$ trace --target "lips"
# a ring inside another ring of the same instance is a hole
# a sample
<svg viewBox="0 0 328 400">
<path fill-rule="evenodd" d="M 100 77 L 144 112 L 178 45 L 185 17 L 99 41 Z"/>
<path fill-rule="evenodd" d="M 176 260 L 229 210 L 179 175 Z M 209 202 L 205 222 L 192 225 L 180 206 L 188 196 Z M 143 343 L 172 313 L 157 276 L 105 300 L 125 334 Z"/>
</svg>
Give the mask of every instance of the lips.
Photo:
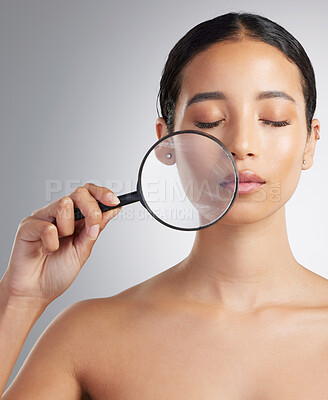
<svg viewBox="0 0 328 400">
<path fill-rule="evenodd" d="M 237 171 L 238 173 L 239 179 L 239 183 L 247 183 L 245 182 L 253 183 L 257 183 L 261 184 L 265 183 L 265 180 L 261 177 L 257 175 L 253 172 L 249 170 L 246 170 L 242 171 Z M 235 182 L 235 178 L 234 174 L 228 174 L 224 179 L 224 180 L 223 184 L 226 184 L 230 183 Z"/>
</svg>

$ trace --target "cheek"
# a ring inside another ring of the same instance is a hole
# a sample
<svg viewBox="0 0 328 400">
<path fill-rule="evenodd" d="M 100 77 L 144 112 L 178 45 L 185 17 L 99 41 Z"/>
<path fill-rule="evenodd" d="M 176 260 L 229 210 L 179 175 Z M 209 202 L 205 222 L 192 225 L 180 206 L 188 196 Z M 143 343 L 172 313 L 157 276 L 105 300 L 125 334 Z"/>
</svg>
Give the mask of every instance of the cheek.
<svg viewBox="0 0 328 400">
<path fill-rule="evenodd" d="M 300 179 L 304 144 L 299 135 L 287 135 L 285 136 L 277 137 L 265 146 L 265 154 L 263 154 L 263 160 L 267 160 L 267 175 L 270 180 L 268 184 L 269 195 L 280 191 L 280 199 L 283 204 L 290 198 L 296 189 L 297 186 Z"/>
</svg>

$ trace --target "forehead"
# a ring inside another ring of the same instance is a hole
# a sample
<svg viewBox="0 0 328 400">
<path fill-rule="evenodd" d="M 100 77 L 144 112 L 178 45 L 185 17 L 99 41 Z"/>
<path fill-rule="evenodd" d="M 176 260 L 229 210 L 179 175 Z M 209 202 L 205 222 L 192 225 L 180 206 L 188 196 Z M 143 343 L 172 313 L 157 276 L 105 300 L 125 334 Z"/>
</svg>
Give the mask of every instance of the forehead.
<svg viewBox="0 0 328 400">
<path fill-rule="evenodd" d="M 231 99 L 235 99 L 248 98 L 258 92 L 268 90 L 279 90 L 284 91 L 291 95 L 296 101 L 299 104 L 304 102 L 300 78 L 300 72 L 296 64 L 290 62 L 282 52 L 273 46 L 263 42 L 251 40 L 244 40 L 239 42 L 227 41 L 220 43 L 213 44 L 207 49 L 197 54 L 184 69 L 182 75 L 182 81 L 180 95 L 180 101 L 184 102 L 193 95 L 200 92 L 210 92 L 216 90 L 220 90 L 226 92 Z"/>
</svg>

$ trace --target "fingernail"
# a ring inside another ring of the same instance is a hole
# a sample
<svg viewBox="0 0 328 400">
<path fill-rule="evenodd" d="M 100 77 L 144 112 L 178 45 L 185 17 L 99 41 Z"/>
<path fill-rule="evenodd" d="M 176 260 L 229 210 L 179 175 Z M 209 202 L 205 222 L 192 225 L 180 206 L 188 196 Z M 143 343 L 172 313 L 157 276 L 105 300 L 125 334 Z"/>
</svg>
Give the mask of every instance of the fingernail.
<svg viewBox="0 0 328 400">
<path fill-rule="evenodd" d="M 111 193 L 108 193 L 107 196 L 107 200 L 114 205 L 116 205 L 120 203 L 120 201 L 115 194 Z"/>
<path fill-rule="evenodd" d="M 97 225 L 93 225 L 89 228 L 88 235 L 92 240 L 95 240 L 96 239 L 99 232 L 99 224 L 95 224 Z"/>
</svg>

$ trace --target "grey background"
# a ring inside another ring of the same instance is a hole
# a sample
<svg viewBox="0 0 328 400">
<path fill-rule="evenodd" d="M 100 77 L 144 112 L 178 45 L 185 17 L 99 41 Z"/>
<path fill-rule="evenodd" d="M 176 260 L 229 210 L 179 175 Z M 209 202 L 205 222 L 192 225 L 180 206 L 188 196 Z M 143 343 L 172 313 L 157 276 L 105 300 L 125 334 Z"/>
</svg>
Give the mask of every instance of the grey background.
<svg viewBox="0 0 328 400">
<path fill-rule="evenodd" d="M 327 257 L 327 220 L 326 156 L 328 149 L 326 130 L 327 116 L 327 78 L 328 62 L 326 48 L 328 35 L 327 16 L 327 5 L 319 0 L 292 3 L 279 0 L 274 2 L 234 1 L 225 2 L 214 0 L 153 1 L 49 0 L 0 0 L 0 119 L 1 226 L 0 277 L 4 272 L 8 263 L 11 248 L 19 221 L 34 210 L 70 192 L 77 186 L 89 181 L 110 187 L 117 195 L 135 189 L 138 168 L 144 154 L 155 141 L 156 100 L 161 72 L 170 49 L 192 27 L 202 21 L 230 11 L 246 11 L 259 13 L 281 24 L 301 42 L 313 63 L 317 78 L 318 104 L 315 116 L 321 121 L 321 135 L 313 167 L 303 173 L 297 190 L 286 206 L 289 238 L 293 252 L 298 261 L 316 273 L 328 278 Z M 151 219 L 139 203 L 124 208 L 101 234 L 88 261 L 70 288 L 49 306 L 30 332 L 8 383 L 12 381 L 37 339 L 57 314 L 71 304 L 86 298 L 108 297 L 149 278 L 177 263 L 189 253 L 194 239 L 194 232 L 181 232 L 170 229 Z M 52 180 L 58 185 L 51 193 L 47 188 Z"/>
</svg>

